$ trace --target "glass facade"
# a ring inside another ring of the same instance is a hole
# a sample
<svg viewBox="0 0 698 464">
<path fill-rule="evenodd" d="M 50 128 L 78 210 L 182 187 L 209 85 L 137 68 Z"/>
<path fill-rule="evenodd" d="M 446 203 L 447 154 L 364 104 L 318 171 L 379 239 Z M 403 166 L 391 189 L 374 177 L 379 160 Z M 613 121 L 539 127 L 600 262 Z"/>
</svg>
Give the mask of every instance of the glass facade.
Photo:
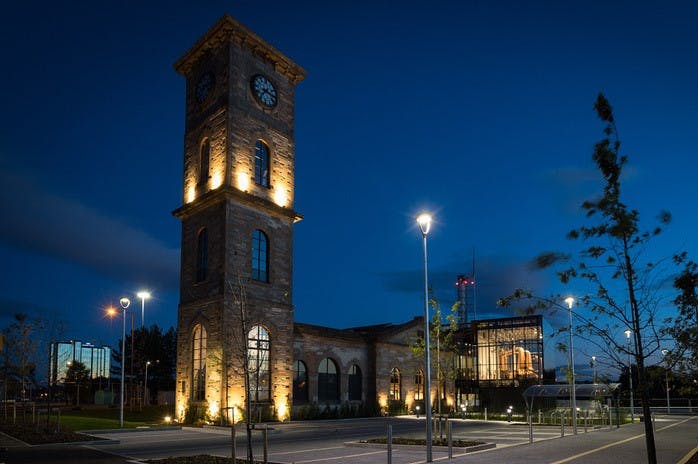
<svg viewBox="0 0 698 464">
<path fill-rule="evenodd" d="M 74 341 L 67 342 L 55 342 L 51 344 L 50 363 L 50 376 L 52 384 L 63 383 L 65 380 L 67 371 L 70 363 L 77 362 L 83 363 L 89 372 L 90 378 L 110 378 L 111 356 L 112 351 L 110 347 L 104 346 L 99 347 L 86 342 Z"/>
</svg>

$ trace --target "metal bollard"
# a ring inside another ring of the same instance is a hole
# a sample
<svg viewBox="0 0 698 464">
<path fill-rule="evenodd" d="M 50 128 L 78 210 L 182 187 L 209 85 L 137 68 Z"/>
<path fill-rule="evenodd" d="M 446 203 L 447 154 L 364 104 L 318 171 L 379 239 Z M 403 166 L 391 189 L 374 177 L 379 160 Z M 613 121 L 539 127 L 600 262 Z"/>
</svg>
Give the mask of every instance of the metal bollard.
<svg viewBox="0 0 698 464">
<path fill-rule="evenodd" d="M 268 463 L 268 425 L 264 424 L 266 425 L 262 431 L 263 437 L 263 463 L 266 464 Z"/>
<path fill-rule="evenodd" d="M 484 420 L 487 421 L 488 419 L 488 414 L 487 407 L 485 407 L 484 410 Z"/>
<path fill-rule="evenodd" d="M 447 426 L 447 430 L 448 450 L 448 458 L 451 459 L 453 458 L 453 452 L 452 431 L 452 423 L 447 420 L 446 422 Z"/>
<path fill-rule="evenodd" d="M 387 464 L 392 464 L 392 425 L 388 423 L 387 428 Z"/>
<path fill-rule="evenodd" d="M 585 411 L 584 422 L 584 433 L 587 433 L 588 431 L 588 410 Z"/>
<path fill-rule="evenodd" d="M 562 413 L 560 414 L 561 420 L 561 437 L 564 437 L 565 435 L 565 426 L 563 414 Z"/>
<path fill-rule="evenodd" d="M 542 412 L 539 408 L 538 413 L 538 424 L 542 424 Z"/>
<path fill-rule="evenodd" d="M 533 421 L 532 416 L 530 413 L 528 417 L 529 429 L 529 443 L 533 443 Z"/>
</svg>

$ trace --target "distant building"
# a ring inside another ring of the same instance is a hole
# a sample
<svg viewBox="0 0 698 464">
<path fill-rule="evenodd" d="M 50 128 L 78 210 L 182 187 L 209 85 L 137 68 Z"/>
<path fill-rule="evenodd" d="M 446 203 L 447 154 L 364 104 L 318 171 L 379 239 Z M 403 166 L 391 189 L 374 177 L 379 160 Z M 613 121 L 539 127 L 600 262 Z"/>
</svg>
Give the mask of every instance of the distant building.
<svg viewBox="0 0 698 464">
<path fill-rule="evenodd" d="M 97 347 L 88 342 L 72 341 L 52 342 L 50 354 L 50 378 L 52 384 L 64 383 L 67 371 L 73 361 L 83 363 L 89 372 L 90 378 L 109 378 L 110 374 L 111 348 L 106 346 Z"/>
</svg>

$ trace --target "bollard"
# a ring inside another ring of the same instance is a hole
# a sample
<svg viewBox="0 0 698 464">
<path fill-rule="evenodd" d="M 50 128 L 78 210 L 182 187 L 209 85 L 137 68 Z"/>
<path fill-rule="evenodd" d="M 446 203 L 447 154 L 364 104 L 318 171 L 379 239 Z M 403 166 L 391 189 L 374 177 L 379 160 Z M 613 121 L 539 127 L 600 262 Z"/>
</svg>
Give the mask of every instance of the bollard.
<svg viewBox="0 0 698 464">
<path fill-rule="evenodd" d="M 588 410 L 585 411 L 584 422 L 584 433 L 587 433 L 588 431 Z"/>
<path fill-rule="evenodd" d="M 487 407 L 485 407 L 484 410 L 484 420 L 487 421 L 488 419 L 488 414 Z"/>
<path fill-rule="evenodd" d="M 447 429 L 448 451 L 448 456 L 449 460 L 453 458 L 453 452 L 452 431 L 452 423 L 447 420 L 446 419 Z"/>
<path fill-rule="evenodd" d="M 651 419 L 653 428 L 653 430 L 656 430 L 656 426 L 655 415 L 650 412 Z"/>
<path fill-rule="evenodd" d="M 560 420 L 561 426 L 561 437 L 564 437 L 565 435 L 565 423 L 564 418 L 562 413 L 562 411 L 560 415 L 561 421 Z"/>
<path fill-rule="evenodd" d="M 234 417 L 234 410 L 233 413 L 233 422 L 231 426 L 231 451 L 232 461 L 233 463 L 237 462 L 236 457 L 236 435 Z"/>
<path fill-rule="evenodd" d="M 529 443 L 533 443 L 533 423 L 532 416 L 530 413 L 528 417 L 529 429 Z"/>
<path fill-rule="evenodd" d="M 539 425 L 542 424 L 542 412 L 539 408 L 538 413 L 538 423 Z"/>
<path fill-rule="evenodd" d="M 388 423 L 387 428 L 387 464 L 392 464 L 392 425 Z"/>
<path fill-rule="evenodd" d="M 61 410 L 62 409 L 58 408 L 57 419 L 57 432 L 60 432 L 60 425 L 61 421 L 60 418 L 61 414 Z"/>
<path fill-rule="evenodd" d="M 262 431 L 263 437 L 263 462 L 264 464 L 268 464 L 268 426 L 266 423 L 265 426 Z"/>
</svg>

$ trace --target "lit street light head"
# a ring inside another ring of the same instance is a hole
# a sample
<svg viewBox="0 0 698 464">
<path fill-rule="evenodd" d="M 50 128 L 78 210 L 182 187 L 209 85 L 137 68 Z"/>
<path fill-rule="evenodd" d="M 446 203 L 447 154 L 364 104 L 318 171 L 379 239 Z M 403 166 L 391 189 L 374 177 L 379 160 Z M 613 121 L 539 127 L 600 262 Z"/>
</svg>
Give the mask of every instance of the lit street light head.
<svg viewBox="0 0 698 464">
<path fill-rule="evenodd" d="M 136 294 L 137 296 L 137 297 L 143 300 L 150 299 L 151 297 L 151 296 L 150 292 L 146 291 L 140 291 Z"/>
<path fill-rule="evenodd" d="M 632 333 L 633 332 L 629 329 L 628 329 L 624 331 L 625 334 L 627 339 L 629 339 Z"/>
<path fill-rule="evenodd" d="M 575 302 L 575 300 L 572 296 L 568 297 L 564 300 L 567 305 L 570 310 Z"/>
<path fill-rule="evenodd" d="M 431 226 L 432 218 L 430 214 L 426 213 L 421 213 L 416 219 L 417 222 L 423 235 L 427 235 L 429 232 Z"/>
<path fill-rule="evenodd" d="M 127 309 L 129 306 L 131 302 L 129 298 L 125 297 L 124 297 L 119 300 L 120 304 L 123 309 Z"/>
</svg>

